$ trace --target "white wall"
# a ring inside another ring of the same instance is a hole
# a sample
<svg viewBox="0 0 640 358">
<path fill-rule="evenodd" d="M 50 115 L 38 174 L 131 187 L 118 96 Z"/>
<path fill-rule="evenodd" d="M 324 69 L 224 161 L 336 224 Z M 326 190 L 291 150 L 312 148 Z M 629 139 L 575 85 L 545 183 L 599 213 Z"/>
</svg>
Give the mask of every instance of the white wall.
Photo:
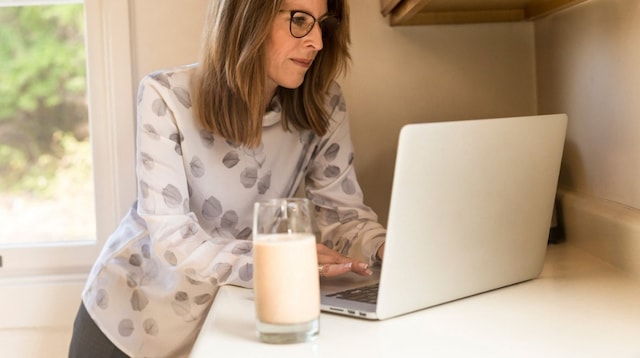
<svg viewBox="0 0 640 358">
<path fill-rule="evenodd" d="M 197 61 L 202 27 L 206 14 L 208 0 L 130 0 L 132 23 L 133 70 L 134 84 L 137 88 L 137 83 L 144 75 L 159 69 L 168 68 L 179 65 L 192 63 Z"/>
<path fill-rule="evenodd" d="M 369 1 L 356 0 L 350 2 L 352 10 L 352 51 L 353 61 L 350 74 L 342 81 L 351 118 L 352 135 L 356 151 L 356 169 L 365 194 L 365 201 L 377 211 L 382 223 L 386 223 L 397 138 L 401 125 L 408 123 L 535 114 L 536 108 L 533 27 L 531 23 L 516 23 L 440 26 L 390 27 L 386 19 L 381 17 L 377 3 L 374 7 Z"/>
<path fill-rule="evenodd" d="M 562 181 L 564 186 L 581 193 L 614 201 L 633 208 L 640 208 L 640 121 L 640 40 L 640 2 L 625 0 L 593 0 L 582 5 L 538 22 L 536 29 L 541 111 L 566 110 L 570 116 L 565 166 Z"/>
<path fill-rule="evenodd" d="M 592 0 L 538 21 L 535 27 L 538 92 L 540 113 L 565 112 L 569 115 L 569 124 L 560 184 L 563 189 L 563 203 L 568 239 L 640 278 L 640 140 L 640 64 L 640 0 Z"/>
</svg>

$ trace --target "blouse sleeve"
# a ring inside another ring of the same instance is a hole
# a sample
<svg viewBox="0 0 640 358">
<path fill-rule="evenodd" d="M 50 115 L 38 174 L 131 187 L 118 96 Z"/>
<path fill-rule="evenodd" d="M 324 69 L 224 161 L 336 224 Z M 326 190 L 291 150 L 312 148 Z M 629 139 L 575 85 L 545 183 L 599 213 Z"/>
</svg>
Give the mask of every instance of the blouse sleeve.
<svg viewBox="0 0 640 358">
<path fill-rule="evenodd" d="M 386 233 L 385 229 L 378 223 L 377 216 L 363 201 L 363 194 L 357 180 L 353 164 L 354 156 L 350 135 L 348 115 L 344 98 L 339 88 L 335 83 L 329 96 L 332 122 L 330 132 L 321 139 L 309 169 L 305 185 L 307 195 L 316 206 L 316 223 L 320 232 L 321 242 L 327 246 L 336 250 L 342 254 L 372 264 L 377 262 L 376 254 L 379 247 L 383 244 Z"/>
<path fill-rule="evenodd" d="M 201 227 L 195 214 L 190 210 L 189 199 L 189 188 L 186 172 L 189 165 L 182 156 L 181 143 L 183 136 L 175 117 L 177 113 L 191 113 L 185 110 L 191 107 L 188 89 L 171 86 L 168 80 L 151 76 L 142 80 L 138 94 L 136 169 L 138 180 L 138 214 L 147 227 L 151 242 L 152 249 L 162 262 L 197 282 L 205 280 L 219 285 L 232 284 L 247 287 L 252 285 L 251 241 L 211 236 Z"/>
</svg>

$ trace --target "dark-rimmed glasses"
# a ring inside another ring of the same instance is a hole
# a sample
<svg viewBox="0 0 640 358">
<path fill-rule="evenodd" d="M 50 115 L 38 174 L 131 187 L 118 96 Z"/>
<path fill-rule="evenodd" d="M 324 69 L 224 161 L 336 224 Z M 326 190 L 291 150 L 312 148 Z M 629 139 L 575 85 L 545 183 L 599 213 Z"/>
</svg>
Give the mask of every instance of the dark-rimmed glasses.
<svg viewBox="0 0 640 358">
<path fill-rule="evenodd" d="M 335 28 L 339 24 L 339 20 L 335 15 L 325 14 L 317 20 L 313 15 L 301 10 L 280 10 L 280 12 L 288 12 L 290 15 L 290 32 L 293 37 L 298 38 L 302 38 L 306 36 L 310 33 L 317 22 L 319 25 L 323 33 L 327 30 Z"/>
</svg>

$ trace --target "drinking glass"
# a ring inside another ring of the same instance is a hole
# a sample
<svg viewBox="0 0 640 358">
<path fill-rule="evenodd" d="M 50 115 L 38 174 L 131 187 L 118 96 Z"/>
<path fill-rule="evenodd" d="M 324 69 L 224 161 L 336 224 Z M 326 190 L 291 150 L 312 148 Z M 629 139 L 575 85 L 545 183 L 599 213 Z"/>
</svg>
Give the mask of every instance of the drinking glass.
<svg viewBox="0 0 640 358">
<path fill-rule="evenodd" d="M 257 333 L 261 341 L 269 343 L 292 343 L 308 341 L 318 335 L 320 306 L 319 281 L 315 235 L 313 231 L 310 204 L 306 198 L 282 198 L 256 203 L 254 209 L 253 238 L 254 272 L 254 285 Z"/>
</svg>

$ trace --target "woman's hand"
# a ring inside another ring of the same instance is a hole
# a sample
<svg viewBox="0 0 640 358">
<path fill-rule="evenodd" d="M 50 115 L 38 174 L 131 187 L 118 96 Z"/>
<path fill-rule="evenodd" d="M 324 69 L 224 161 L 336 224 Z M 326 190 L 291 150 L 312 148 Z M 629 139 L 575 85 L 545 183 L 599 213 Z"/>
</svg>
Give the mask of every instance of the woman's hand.
<svg viewBox="0 0 640 358">
<path fill-rule="evenodd" d="M 349 272 L 353 272 L 364 276 L 368 276 L 372 274 L 372 272 L 366 263 L 344 256 L 322 244 L 317 244 L 318 264 L 319 273 L 321 277 L 332 277 L 341 275 Z"/>
</svg>

